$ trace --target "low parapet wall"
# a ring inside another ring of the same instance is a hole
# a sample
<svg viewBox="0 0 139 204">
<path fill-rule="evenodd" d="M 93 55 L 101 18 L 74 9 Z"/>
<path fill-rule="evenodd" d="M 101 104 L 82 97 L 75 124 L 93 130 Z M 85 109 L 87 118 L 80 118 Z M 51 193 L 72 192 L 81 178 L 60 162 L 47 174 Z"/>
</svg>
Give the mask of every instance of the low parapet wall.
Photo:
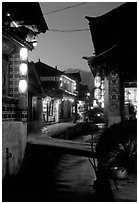
<svg viewBox="0 0 139 204">
<path fill-rule="evenodd" d="M 27 140 L 27 123 L 19 122 L 3 122 L 2 125 L 2 178 L 4 178 L 6 174 L 12 175 L 16 175 L 18 172 L 24 156 L 24 153 Z"/>
</svg>

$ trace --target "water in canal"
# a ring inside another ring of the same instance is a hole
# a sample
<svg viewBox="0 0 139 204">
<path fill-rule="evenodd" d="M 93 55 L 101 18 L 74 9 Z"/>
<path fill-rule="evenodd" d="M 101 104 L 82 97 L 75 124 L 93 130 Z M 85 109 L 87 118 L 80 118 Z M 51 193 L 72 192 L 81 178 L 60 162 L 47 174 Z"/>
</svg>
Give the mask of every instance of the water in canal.
<svg viewBox="0 0 139 204">
<path fill-rule="evenodd" d="M 38 201 L 51 202 L 61 202 L 59 201 L 68 202 L 89 202 L 94 200 L 94 192 L 92 188 L 92 185 L 96 177 L 93 169 L 88 159 L 89 158 L 73 155 L 69 155 L 49 149 L 47 152 L 46 148 L 38 147 L 33 147 L 27 146 L 24 164 L 20 173 L 20 175 L 12 180 L 10 185 L 6 189 L 4 199 L 8 201 L 15 201 L 22 202 L 20 201 L 33 202 Z M 83 136 L 80 140 L 84 140 Z"/>
</svg>

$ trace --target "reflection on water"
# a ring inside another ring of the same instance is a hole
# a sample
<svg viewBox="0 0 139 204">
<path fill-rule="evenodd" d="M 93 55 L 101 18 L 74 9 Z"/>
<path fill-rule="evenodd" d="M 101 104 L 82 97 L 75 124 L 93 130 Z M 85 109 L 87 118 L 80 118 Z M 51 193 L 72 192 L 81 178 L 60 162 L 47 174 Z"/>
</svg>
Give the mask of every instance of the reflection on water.
<svg viewBox="0 0 139 204">
<path fill-rule="evenodd" d="M 91 201 L 91 199 L 93 195 L 92 183 L 95 179 L 95 175 L 91 166 L 88 160 L 88 158 L 76 156 L 68 155 L 63 155 L 60 159 L 55 169 L 53 169 L 52 174 L 54 175 L 53 179 L 55 192 L 55 196 L 56 196 L 58 200 L 71 201 Z"/>
</svg>

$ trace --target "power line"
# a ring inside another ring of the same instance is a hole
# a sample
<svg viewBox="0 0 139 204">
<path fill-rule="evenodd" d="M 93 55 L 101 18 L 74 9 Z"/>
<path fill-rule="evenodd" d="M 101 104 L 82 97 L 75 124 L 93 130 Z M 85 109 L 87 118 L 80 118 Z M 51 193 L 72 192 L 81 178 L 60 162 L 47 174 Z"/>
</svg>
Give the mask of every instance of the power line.
<svg viewBox="0 0 139 204">
<path fill-rule="evenodd" d="M 71 6 L 70 6 L 63 8 L 59 9 L 49 12 L 43 13 L 43 15 L 47 15 L 50 14 L 61 11 L 75 7 L 80 6 L 87 3 L 88 2 L 83 2 L 85 3 L 81 3 Z"/>
<path fill-rule="evenodd" d="M 76 32 L 85 31 L 89 31 L 91 29 L 83 29 L 69 30 L 62 30 L 54 29 L 50 29 L 47 31 L 60 32 L 66 33 L 69 32 Z"/>
</svg>

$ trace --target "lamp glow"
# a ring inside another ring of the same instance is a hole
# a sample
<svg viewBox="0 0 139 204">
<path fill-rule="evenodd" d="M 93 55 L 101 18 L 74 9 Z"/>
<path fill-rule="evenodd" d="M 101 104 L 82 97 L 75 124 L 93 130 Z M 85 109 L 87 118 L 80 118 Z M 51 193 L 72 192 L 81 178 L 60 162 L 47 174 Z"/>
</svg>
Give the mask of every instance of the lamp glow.
<svg viewBox="0 0 139 204">
<path fill-rule="evenodd" d="M 60 85 L 61 88 L 63 86 L 63 82 L 61 82 Z"/>
<path fill-rule="evenodd" d="M 19 92 L 21 93 L 25 93 L 27 90 L 27 81 L 25 80 L 20 80 L 19 83 Z"/>
<path fill-rule="evenodd" d="M 101 81 L 101 89 L 104 89 L 105 87 L 104 81 Z"/>
<path fill-rule="evenodd" d="M 25 61 L 26 59 L 27 61 L 28 55 L 28 50 L 26 48 L 22 47 L 20 50 L 20 56 L 21 60 Z"/>
<path fill-rule="evenodd" d="M 35 47 L 37 46 L 37 41 L 33 41 L 32 43 L 34 48 Z"/>
<path fill-rule="evenodd" d="M 27 75 L 27 70 L 28 68 L 26 63 L 21 63 L 20 66 L 19 71 L 20 69 L 20 75 Z"/>
<path fill-rule="evenodd" d="M 7 16 L 9 17 L 10 15 L 11 14 L 7 12 Z"/>
<path fill-rule="evenodd" d="M 104 108 L 104 102 L 102 102 L 101 105 L 102 108 Z"/>
<path fill-rule="evenodd" d="M 101 97 L 101 89 L 97 88 L 96 88 L 94 92 L 94 95 L 95 99 L 99 100 Z"/>
<path fill-rule="evenodd" d="M 94 80 L 95 86 L 96 88 L 97 86 L 97 88 L 101 86 L 101 78 L 98 76 L 96 76 Z"/>
</svg>

